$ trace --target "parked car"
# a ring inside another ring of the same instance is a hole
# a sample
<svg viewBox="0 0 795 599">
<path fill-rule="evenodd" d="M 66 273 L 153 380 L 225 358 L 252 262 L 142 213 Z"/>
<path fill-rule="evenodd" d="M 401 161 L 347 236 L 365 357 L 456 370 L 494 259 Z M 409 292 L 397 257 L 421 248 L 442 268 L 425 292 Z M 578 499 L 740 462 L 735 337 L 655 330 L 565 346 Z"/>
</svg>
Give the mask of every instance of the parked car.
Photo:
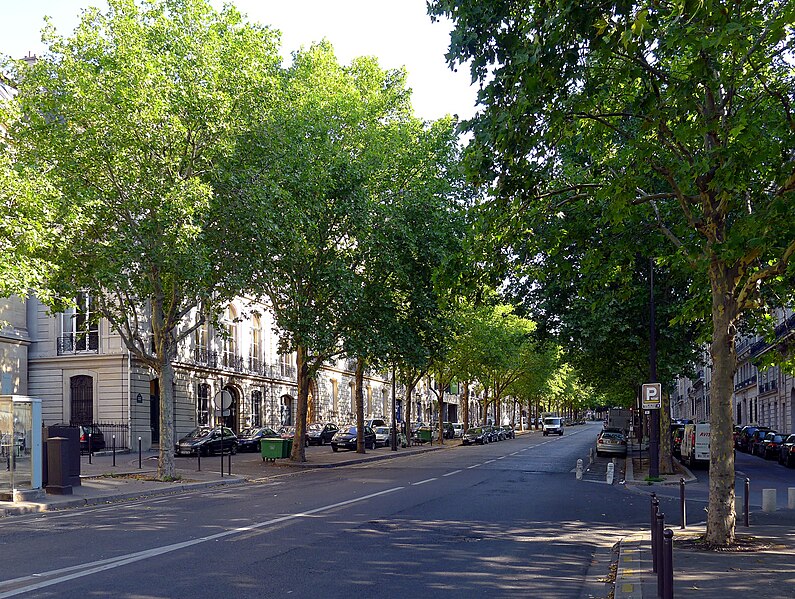
<svg viewBox="0 0 795 599">
<path fill-rule="evenodd" d="M 250 451 L 261 452 L 260 440 L 264 438 L 277 438 L 281 436 L 278 433 L 269 427 L 255 427 L 242 430 L 238 437 L 238 452 Z"/>
<path fill-rule="evenodd" d="M 780 464 L 790 467 L 795 466 L 795 434 L 790 434 L 780 446 L 778 460 Z"/>
<path fill-rule="evenodd" d="M 364 420 L 364 425 L 374 429 L 377 427 L 387 426 L 386 420 L 382 418 L 373 418 L 375 419 Z"/>
<path fill-rule="evenodd" d="M 512 426 L 510 425 L 503 425 L 501 428 L 506 439 L 514 439 L 515 437 L 515 432 Z"/>
<path fill-rule="evenodd" d="M 312 423 L 307 428 L 307 441 L 308 445 L 323 445 L 330 442 L 339 429 L 335 424 L 331 423 L 324 424 L 318 423 Z"/>
<path fill-rule="evenodd" d="M 452 422 L 444 422 L 442 426 L 443 426 L 443 439 L 453 439 L 455 436 L 455 432 Z"/>
<path fill-rule="evenodd" d="M 464 433 L 464 425 L 461 423 L 453 423 L 454 437 L 452 438 L 462 438 Z"/>
<path fill-rule="evenodd" d="M 753 455 L 759 455 L 758 451 L 758 447 L 764 439 L 768 432 L 772 432 L 772 429 L 765 427 L 760 427 L 751 434 L 748 440 L 748 452 Z"/>
<path fill-rule="evenodd" d="M 279 436 L 283 439 L 291 439 L 294 441 L 296 431 L 296 427 L 292 426 L 285 426 L 280 428 L 279 432 Z M 309 436 L 305 436 L 304 446 L 307 447 L 309 446 Z"/>
<path fill-rule="evenodd" d="M 335 434 L 331 441 L 331 448 L 336 453 L 340 448 L 352 450 L 357 450 L 357 426 L 349 426 L 341 429 Z M 375 449 L 376 445 L 376 438 L 375 433 L 372 428 L 365 426 L 363 430 L 364 442 L 365 449 Z"/>
<path fill-rule="evenodd" d="M 751 452 L 750 443 L 752 435 L 758 430 L 761 429 L 767 431 L 771 429 L 765 426 L 761 427 L 757 425 L 746 425 L 740 431 L 736 439 L 736 449 L 749 453 Z"/>
<path fill-rule="evenodd" d="M 391 445 L 391 427 L 383 426 L 379 426 L 374 429 L 376 440 L 376 446 L 386 447 L 387 445 Z"/>
<path fill-rule="evenodd" d="M 781 446 L 789 435 L 785 433 L 780 433 L 771 431 L 767 433 L 765 437 L 758 446 L 758 454 L 765 459 L 772 459 L 778 456 Z"/>
<path fill-rule="evenodd" d="M 564 422 L 562 418 L 558 417 L 545 417 L 542 424 L 543 428 L 543 435 L 546 436 L 550 434 L 557 434 L 561 436 L 564 434 Z"/>
<path fill-rule="evenodd" d="M 204 427 L 198 427 L 179 440 L 176 445 L 176 455 L 202 455 L 202 456 L 229 451 L 233 454 L 237 453 L 238 443 L 237 437 L 233 431 L 226 427 L 218 427 L 214 428 Z"/>
<path fill-rule="evenodd" d="M 626 456 L 627 452 L 627 440 L 623 433 L 619 432 L 612 432 L 603 430 L 597 435 L 596 444 L 596 453 L 598 457 L 605 454 L 612 454 Z"/>
<path fill-rule="evenodd" d="M 87 425 L 79 425 L 80 433 L 80 449 L 81 453 L 88 453 L 89 449 L 89 433 L 90 435 L 90 442 L 91 452 L 99 451 L 106 448 L 106 444 L 103 433 L 96 424 L 91 424 Z"/>
<path fill-rule="evenodd" d="M 479 444 L 484 445 L 490 442 L 490 431 L 483 427 L 471 427 L 462 435 L 462 444 L 464 445 Z"/>
<path fill-rule="evenodd" d="M 681 450 L 682 442 L 684 434 L 684 426 L 675 428 L 672 432 L 671 445 L 672 454 L 678 457 L 682 456 L 681 455 Z"/>
</svg>

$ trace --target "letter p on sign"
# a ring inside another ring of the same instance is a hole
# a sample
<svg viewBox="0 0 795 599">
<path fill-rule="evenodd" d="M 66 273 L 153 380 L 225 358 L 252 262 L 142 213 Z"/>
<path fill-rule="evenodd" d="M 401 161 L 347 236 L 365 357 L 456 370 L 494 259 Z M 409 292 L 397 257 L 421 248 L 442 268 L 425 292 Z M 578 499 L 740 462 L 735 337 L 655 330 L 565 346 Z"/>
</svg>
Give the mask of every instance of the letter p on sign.
<svg viewBox="0 0 795 599">
<path fill-rule="evenodd" d="M 661 383 L 648 383 L 642 385 L 642 409 L 646 410 L 661 409 Z"/>
</svg>

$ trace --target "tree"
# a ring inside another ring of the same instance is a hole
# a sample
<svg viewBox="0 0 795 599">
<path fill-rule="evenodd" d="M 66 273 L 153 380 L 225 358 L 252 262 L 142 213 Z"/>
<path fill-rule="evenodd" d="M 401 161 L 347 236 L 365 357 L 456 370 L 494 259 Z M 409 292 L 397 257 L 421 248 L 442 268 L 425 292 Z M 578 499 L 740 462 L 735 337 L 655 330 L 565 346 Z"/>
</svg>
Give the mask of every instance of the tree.
<svg viewBox="0 0 795 599">
<path fill-rule="evenodd" d="M 711 471 L 706 543 L 719 548 L 734 541 L 735 511 L 731 397 L 736 360 L 734 340 L 738 318 L 758 305 L 760 289 L 780 283 L 782 275 L 792 274 L 791 258 L 795 250 L 795 221 L 789 217 L 795 182 L 792 49 L 795 39 L 791 31 L 795 8 L 791 3 L 737 2 L 660 3 L 530 2 L 476 2 L 472 0 L 436 0 L 430 3 L 430 13 L 455 19 L 449 56 L 451 63 L 471 60 L 473 77 L 485 83 L 481 98 L 484 108 L 469 125 L 474 137 L 469 156 L 473 174 L 481 181 L 494 182 L 495 206 L 532 231 L 533 223 L 559 215 L 562 223 L 572 205 L 590 207 L 613 225 L 630 220 L 653 222 L 670 243 L 659 247 L 657 257 L 678 269 L 688 269 L 708 283 L 709 302 L 692 307 L 694 316 L 710 320 L 713 372 L 711 402 Z"/>
<path fill-rule="evenodd" d="M 404 118 L 408 110 L 408 93 L 403 72 L 382 70 L 373 58 L 357 58 L 347 67 L 339 64 L 329 43 L 322 42 L 294 54 L 292 66 L 284 72 L 274 108 L 248 134 L 231 166 L 225 182 L 251 210 L 248 221 L 233 241 L 243 249 L 254 273 L 249 289 L 257 297 L 266 297 L 282 335 L 282 351 L 296 351 L 298 391 L 295 440 L 291 460 L 305 461 L 304 443 L 309 383 L 323 364 L 344 351 L 343 342 L 360 297 L 363 262 L 359 246 L 371 221 L 370 187 L 385 159 L 383 137 L 385 129 Z M 235 170 L 238 163 L 247 164 L 243 171 Z"/>
<path fill-rule="evenodd" d="M 217 12 L 202 0 L 152 0 L 138 4 L 130 0 L 110 0 L 107 13 L 88 8 L 71 38 L 59 37 L 49 26 L 43 34 L 50 51 L 30 68 L 20 64 L 15 78 L 19 81 L 18 116 L 8 127 L 19 169 L 46 174 L 47 183 L 70 209 L 68 226 L 62 227 L 52 260 L 57 266 L 46 284 L 62 298 L 88 291 L 99 314 L 108 319 L 131 353 L 159 377 L 161 398 L 158 476 L 162 479 L 174 478 L 173 365 L 178 345 L 241 290 L 248 274 L 236 267 L 247 264 L 228 251 L 225 238 L 234 234 L 234 223 L 244 218 L 237 203 L 213 192 L 219 157 L 230 152 L 256 102 L 267 97 L 278 60 L 272 32 L 245 24 L 233 7 Z M 198 311 L 200 316 L 185 327 L 185 320 Z"/>
</svg>

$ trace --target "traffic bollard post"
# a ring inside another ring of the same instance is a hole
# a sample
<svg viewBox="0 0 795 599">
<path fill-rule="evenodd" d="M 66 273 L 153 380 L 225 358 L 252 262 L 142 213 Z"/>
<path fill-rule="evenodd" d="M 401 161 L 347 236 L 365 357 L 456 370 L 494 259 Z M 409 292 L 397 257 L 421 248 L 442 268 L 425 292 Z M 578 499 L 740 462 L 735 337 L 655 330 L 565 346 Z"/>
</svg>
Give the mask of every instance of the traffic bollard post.
<svg viewBox="0 0 795 599">
<path fill-rule="evenodd" d="M 681 518 L 680 523 L 680 529 L 686 529 L 686 507 L 685 486 L 685 482 L 683 476 L 680 480 L 680 514 Z"/>
<path fill-rule="evenodd" d="M 92 464 L 92 435 L 90 432 L 88 435 L 88 452 L 89 464 Z"/>
<path fill-rule="evenodd" d="M 139 435 L 138 440 L 138 445 L 139 469 L 142 469 L 142 439 Z"/>
<path fill-rule="evenodd" d="M 112 435 L 112 466 L 116 468 L 116 439 L 115 435 Z"/>
<path fill-rule="evenodd" d="M 662 593 L 661 595 L 662 599 L 673 599 L 673 538 L 674 534 L 671 529 L 665 529 L 663 533 L 663 568 L 664 574 L 663 578 Z"/>
<path fill-rule="evenodd" d="M 656 532 L 657 526 L 657 517 L 659 501 L 655 493 L 652 493 L 651 502 L 651 521 L 650 525 L 651 533 L 651 547 L 653 567 L 653 572 L 657 573 L 657 536 Z"/>
<path fill-rule="evenodd" d="M 227 473 L 230 477 L 231 475 L 232 453 L 231 447 L 230 449 L 228 460 L 228 464 Z"/>
<path fill-rule="evenodd" d="M 749 500 L 750 492 L 750 479 L 746 477 L 745 481 L 744 502 L 744 524 L 746 528 L 750 526 L 749 514 L 750 508 L 750 498 Z"/>
<path fill-rule="evenodd" d="M 665 524 L 663 513 L 657 513 L 657 555 L 656 557 L 657 567 L 656 571 L 657 575 L 658 598 L 662 596 L 661 592 L 662 592 L 664 577 L 663 534 Z"/>
</svg>

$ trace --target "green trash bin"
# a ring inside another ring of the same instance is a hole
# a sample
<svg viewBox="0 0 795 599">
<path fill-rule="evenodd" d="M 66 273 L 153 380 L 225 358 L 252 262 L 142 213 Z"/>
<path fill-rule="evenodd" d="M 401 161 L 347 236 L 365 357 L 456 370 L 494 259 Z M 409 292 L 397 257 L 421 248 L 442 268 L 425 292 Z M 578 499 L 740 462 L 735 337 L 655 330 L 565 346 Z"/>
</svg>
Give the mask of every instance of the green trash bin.
<svg viewBox="0 0 795 599">
<path fill-rule="evenodd" d="M 282 458 L 289 458 L 292 452 L 293 443 L 293 439 L 290 438 L 284 439 L 283 452 Z"/>
<path fill-rule="evenodd" d="M 420 427 L 417 432 L 417 436 L 420 442 L 423 443 L 427 442 L 431 442 L 432 440 L 433 429 L 429 427 Z"/>
<path fill-rule="evenodd" d="M 265 438 L 260 440 L 261 454 L 263 461 L 274 461 L 277 459 L 287 457 L 289 456 L 289 452 L 285 453 L 288 441 L 291 447 L 291 440 L 279 438 Z"/>
</svg>

